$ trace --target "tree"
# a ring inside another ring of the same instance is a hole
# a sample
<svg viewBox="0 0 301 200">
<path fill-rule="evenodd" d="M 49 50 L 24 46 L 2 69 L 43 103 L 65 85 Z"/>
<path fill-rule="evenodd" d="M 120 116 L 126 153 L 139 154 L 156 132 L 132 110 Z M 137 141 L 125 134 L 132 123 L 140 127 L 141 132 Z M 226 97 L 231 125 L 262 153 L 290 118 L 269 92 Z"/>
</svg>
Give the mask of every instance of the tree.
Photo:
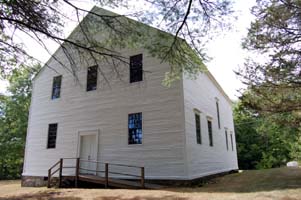
<svg viewBox="0 0 301 200">
<path fill-rule="evenodd" d="M 0 95 L 0 165 L 0 179 L 6 179 L 19 178 L 21 174 L 23 163 L 24 149 L 26 133 L 27 129 L 28 113 L 30 103 L 31 93 L 31 82 L 33 75 L 37 72 L 40 67 L 39 65 L 35 65 L 32 67 L 28 67 L 23 65 L 18 68 L 18 70 L 13 70 L 11 74 L 7 77 L 9 81 L 8 94 L 6 95 Z"/>
<path fill-rule="evenodd" d="M 242 103 L 240 102 L 235 103 L 233 112 L 234 116 L 236 140 L 237 145 L 238 163 L 240 169 L 255 169 L 257 164 L 259 163 L 262 157 L 263 145 L 262 146 L 263 141 L 261 136 L 258 133 L 256 129 L 256 124 L 260 122 L 255 120 L 257 119 L 253 114 L 253 113 L 243 107 Z"/>
<path fill-rule="evenodd" d="M 235 104 L 233 113 L 234 115 L 235 129 L 237 149 L 239 169 L 255 169 L 257 164 L 260 162 L 262 155 L 262 142 L 261 138 L 256 130 L 256 123 L 257 123 L 256 119 L 251 112 L 246 109 L 242 106 L 240 102 Z"/>
<path fill-rule="evenodd" d="M 237 73 L 248 87 L 248 92 L 245 92 L 241 98 L 245 105 L 261 113 L 271 114 L 277 116 L 279 112 L 285 115 L 292 115 L 294 120 L 287 118 L 277 118 L 289 126 L 295 127 L 299 127 L 301 122 L 301 53 L 300 49 L 301 43 L 301 0 L 258 0 L 257 5 L 253 7 L 252 12 L 256 18 L 249 29 L 247 38 L 244 39 L 243 47 L 256 55 L 250 58 L 246 63 L 244 68 Z"/>
<path fill-rule="evenodd" d="M 293 116 L 279 113 L 274 115 L 266 116 L 258 113 L 244 106 L 244 104 L 240 101 L 234 105 L 234 112 L 235 129 L 237 146 L 239 169 L 260 169 L 284 166 L 288 161 L 295 160 L 301 160 L 301 133 L 300 129 L 285 125 L 277 122 L 282 121 L 286 121 Z"/>
<path fill-rule="evenodd" d="M 83 54 L 82 58 L 89 59 L 93 58 L 94 62 L 100 62 L 95 58 L 101 58 L 102 61 L 110 62 L 116 72 L 118 68 L 114 65 L 119 62 L 128 63 L 127 58 L 122 57 L 115 49 L 121 44 L 133 47 L 139 44 L 150 51 L 151 54 L 171 64 L 172 68 L 167 77 L 171 79 L 177 79 L 183 71 L 189 74 L 194 74 L 204 69 L 199 56 L 203 59 L 206 58 L 203 47 L 213 28 L 226 26 L 224 18 L 231 14 L 231 5 L 229 0 L 179 0 L 175 1 L 163 0 L 147 0 L 143 3 L 150 8 L 148 11 L 132 13 L 130 17 L 157 27 L 174 35 L 173 39 L 163 40 L 167 38 L 161 31 L 157 31 L 157 35 L 151 35 L 154 39 L 146 44 L 143 35 L 148 32 L 137 28 L 137 22 L 126 18 L 122 15 L 118 15 L 110 13 L 100 13 L 89 11 L 79 7 L 71 1 L 67 0 L 43 0 L 39 1 L 17 0 L 1 0 L 0 25 L 0 66 L 2 74 L 8 72 L 12 69 L 13 64 L 22 63 L 27 59 L 28 55 L 19 43 L 15 43 L 14 34 L 21 32 L 28 35 L 41 44 L 42 47 L 48 50 L 44 42 L 45 37 L 61 45 L 64 50 L 65 56 L 69 60 L 71 69 L 62 64 L 59 58 L 53 57 L 64 67 L 76 76 L 77 67 L 73 67 L 75 62 L 71 55 L 75 52 Z M 68 14 L 62 12 L 60 7 L 66 6 L 71 10 L 75 11 L 76 15 L 72 20 L 77 20 L 79 24 L 79 29 L 84 37 L 80 40 L 62 37 L 63 22 L 69 18 Z M 127 6 L 129 10 L 130 7 L 125 0 L 93 0 L 101 6 L 110 6 L 114 7 Z M 91 27 L 93 27 L 92 33 L 101 28 L 106 30 L 110 33 L 105 43 L 94 40 L 91 36 Z M 81 15 L 85 15 L 88 13 L 98 22 L 90 25 L 87 20 L 80 23 Z M 193 51 L 189 48 L 193 46 Z M 187 42 L 183 43 L 184 38 Z M 105 74 L 100 71 L 102 76 Z"/>
</svg>

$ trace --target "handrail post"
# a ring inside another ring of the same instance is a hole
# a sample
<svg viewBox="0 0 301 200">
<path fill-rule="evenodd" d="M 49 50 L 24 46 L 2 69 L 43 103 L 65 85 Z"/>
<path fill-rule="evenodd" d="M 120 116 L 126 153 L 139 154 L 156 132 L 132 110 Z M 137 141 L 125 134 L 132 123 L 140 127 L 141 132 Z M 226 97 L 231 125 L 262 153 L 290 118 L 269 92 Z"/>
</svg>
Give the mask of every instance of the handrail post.
<svg viewBox="0 0 301 200">
<path fill-rule="evenodd" d="M 105 163 L 105 187 L 108 188 L 109 184 L 109 164 L 107 163 Z"/>
<path fill-rule="evenodd" d="M 62 185 L 62 177 L 63 163 L 63 158 L 61 158 L 60 161 L 59 175 L 59 187 L 63 186 Z"/>
<path fill-rule="evenodd" d="M 51 186 L 51 167 L 48 171 L 48 180 L 47 187 L 50 188 Z"/>
<path fill-rule="evenodd" d="M 76 167 L 75 182 L 75 186 L 77 189 L 78 185 L 79 172 L 80 162 L 80 158 L 76 158 Z"/>
<path fill-rule="evenodd" d="M 144 167 L 141 167 L 141 187 L 144 188 L 145 188 L 145 174 Z"/>
</svg>

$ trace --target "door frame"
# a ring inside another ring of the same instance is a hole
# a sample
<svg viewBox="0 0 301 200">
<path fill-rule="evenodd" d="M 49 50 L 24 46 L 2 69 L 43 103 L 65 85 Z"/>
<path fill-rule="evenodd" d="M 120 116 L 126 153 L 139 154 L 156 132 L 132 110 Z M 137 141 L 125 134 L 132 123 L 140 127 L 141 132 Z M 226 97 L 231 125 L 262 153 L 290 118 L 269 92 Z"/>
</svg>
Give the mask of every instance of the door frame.
<svg viewBox="0 0 301 200">
<path fill-rule="evenodd" d="M 96 160 L 99 160 L 99 154 L 98 156 L 99 146 L 99 140 L 100 130 L 98 129 L 89 129 L 87 130 L 79 130 L 78 133 L 77 151 L 77 153 L 76 157 L 78 158 L 80 157 L 81 143 L 81 138 L 82 136 L 95 135 L 96 139 L 96 144 L 94 148 L 94 150 L 96 154 Z"/>
</svg>

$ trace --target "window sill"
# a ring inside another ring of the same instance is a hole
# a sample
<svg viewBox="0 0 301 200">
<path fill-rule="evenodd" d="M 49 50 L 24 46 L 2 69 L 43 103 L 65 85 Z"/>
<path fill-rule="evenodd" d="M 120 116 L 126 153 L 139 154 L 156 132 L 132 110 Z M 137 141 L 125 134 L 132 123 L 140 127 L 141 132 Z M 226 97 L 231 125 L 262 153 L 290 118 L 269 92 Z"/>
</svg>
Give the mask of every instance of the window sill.
<svg viewBox="0 0 301 200">
<path fill-rule="evenodd" d="M 129 83 L 130 86 L 134 85 L 138 85 L 144 83 L 145 81 L 143 79 L 142 81 L 130 82 Z"/>
<path fill-rule="evenodd" d="M 50 101 L 53 102 L 57 102 L 61 101 L 61 96 L 60 98 L 56 98 L 54 99 L 50 98 Z"/>
<path fill-rule="evenodd" d="M 132 147 L 138 146 L 142 146 L 143 144 L 144 143 L 140 144 L 128 144 L 128 147 L 134 146 Z"/>
</svg>

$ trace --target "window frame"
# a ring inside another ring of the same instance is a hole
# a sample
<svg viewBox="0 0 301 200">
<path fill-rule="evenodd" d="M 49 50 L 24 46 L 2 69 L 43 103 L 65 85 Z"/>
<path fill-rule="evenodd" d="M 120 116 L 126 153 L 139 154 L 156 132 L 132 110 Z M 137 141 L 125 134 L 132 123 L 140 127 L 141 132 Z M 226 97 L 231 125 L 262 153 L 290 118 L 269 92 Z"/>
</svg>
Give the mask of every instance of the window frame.
<svg viewBox="0 0 301 200">
<path fill-rule="evenodd" d="M 213 128 L 212 119 L 208 118 L 207 119 L 207 126 L 208 136 L 209 142 L 209 146 L 212 147 L 214 146 L 213 137 Z M 210 130 L 209 127 L 209 123 L 210 125 Z"/>
<path fill-rule="evenodd" d="M 129 70 L 129 83 L 132 84 L 140 82 L 142 82 L 144 78 L 143 75 L 143 53 L 139 53 L 141 54 L 138 54 L 130 56 L 129 61 L 130 59 Z M 132 80 L 132 71 L 135 70 L 139 71 L 138 70 L 140 69 L 135 68 L 133 70 L 132 66 L 132 59 L 135 57 L 139 57 L 137 56 L 141 56 L 141 70 L 140 70 L 141 80 L 134 80 L 134 77 Z"/>
<path fill-rule="evenodd" d="M 201 117 L 200 112 L 195 111 L 194 114 L 195 119 L 195 123 L 196 139 L 196 143 L 198 144 L 202 144 L 201 124 Z M 198 124 L 197 121 L 197 116 L 198 118 Z M 199 129 L 199 133 L 198 131 Z"/>
<path fill-rule="evenodd" d="M 143 113 L 141 112 L 133 112 L 135 113 L 130 113 L 128 114 L 127 127 L 127 143 L 129 146 L 138 145 L 143 145 Z M 130 120 L 130 115 L 135 115 L 137 114 L 141 114 L 141 143 L 130 143 L 130 130 L 129 126 L 130 122 L 129 124 Z"/>
<path fill-rule="evenodd" d="M 48 123 L 48 127 L 47 138 L 46 149 L 56 149 L 57 138 L 58 132 L 58 123 L 50 123 L 49 125 Z M 51 146 L 49 145 L 50 137 L 50 129 L 51 125 L 56 125 L 55 135 L 54 142 L 55 140 L 54 145 L 55 146 Z"/>
<path fill-rule="evenodd" d="M 225 130 L 225 136 L 226 148 L 228 152 L 229 150 L 229 145 L 228 142 L 229 144 L 228 139 L 228 131 L 226 127 Z"/>
<path fill-rule="evenodd" d="M 218 128 L 221 129 L 220 113 L 219 101 L 216 97 L 216 110 L 217 114 Z"/>
<path fill-rule="evenodd" d="M 231 142 L 231 148 L 233 152 L 234 150 L 233 137 L 233 132 L 231 130 L 230 134 Z"/>
<path fill-rule="evenodd" d="M 98 65 L 92 65 L 94 66 L 89 66 L 87 69 L 86 84 L 86 92 L 95 91 L 97 90 L 98 84 Z M 90 69 L 92 68 L 96 68 L 96 84 L 95 89 L 88 89 L 89 74 L 89 69 Z"/>
<path fill-rule="evenodd" d="M 63 76 L 61 75 L 57 75 L 59 76 L 54 76 L 52 81 L 51 96 L 51 100 L 53 100 L 61 98 L 61 92 L 62 84 L 62 80 Z M 60 78 L 59 91 L 59 96 L 55 98 L 54 97 L 54 86 L 55 80 L 56 78 Z"/>
</svg>

